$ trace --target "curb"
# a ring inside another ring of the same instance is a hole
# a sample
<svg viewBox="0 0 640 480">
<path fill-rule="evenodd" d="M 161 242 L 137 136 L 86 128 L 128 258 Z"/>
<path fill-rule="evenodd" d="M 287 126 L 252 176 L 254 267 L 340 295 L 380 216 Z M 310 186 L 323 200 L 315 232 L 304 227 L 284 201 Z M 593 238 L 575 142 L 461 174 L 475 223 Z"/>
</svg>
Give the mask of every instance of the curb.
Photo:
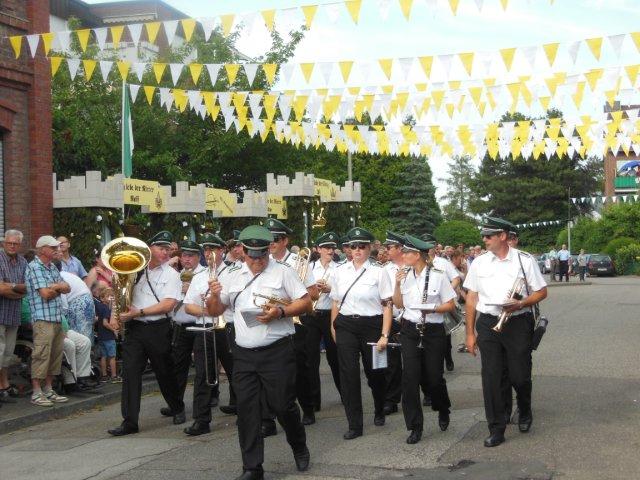
<svg viewBox="0 0 640 480">
<path fill-rule="evenodd" d="M 547 283 L 547 287 L 571 287 L 586 286 L 593 285 L 593 283 L 589 281 L 581 282 L 575 281 L 577 282 L 551 282 Z"/>
</svg>

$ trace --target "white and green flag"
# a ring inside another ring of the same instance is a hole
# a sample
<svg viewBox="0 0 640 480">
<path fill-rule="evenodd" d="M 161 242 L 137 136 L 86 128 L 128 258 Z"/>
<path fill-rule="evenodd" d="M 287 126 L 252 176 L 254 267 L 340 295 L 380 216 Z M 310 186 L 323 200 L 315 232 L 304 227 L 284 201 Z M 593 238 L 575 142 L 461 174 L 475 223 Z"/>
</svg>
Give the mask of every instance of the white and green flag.
<svg viewBox="0 0 640 480">
<path fill-rule="evenodd" d="M 122 168 L 122 172 L 125 178 L 130 178 L 132 174 L 132 156 L 134 148 L 134 140 L 133 135 L 129 93 L 127 84 L 123 82 L 122 97 Z"/>
</svg>

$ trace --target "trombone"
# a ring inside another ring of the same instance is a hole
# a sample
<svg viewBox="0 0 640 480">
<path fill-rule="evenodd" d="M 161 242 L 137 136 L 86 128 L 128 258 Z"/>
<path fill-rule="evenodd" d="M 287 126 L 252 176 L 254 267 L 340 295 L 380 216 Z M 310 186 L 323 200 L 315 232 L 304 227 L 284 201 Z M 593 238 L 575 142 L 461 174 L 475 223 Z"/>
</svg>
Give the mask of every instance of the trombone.
<svg viewBox="0 0 640 480">
<path fill-rule="evenodd" d="M 525 284 L 524 279 L 519 277 L 515 281 L 512 287 L 507 295 L 508 300 L 519 300 L 523 299 L 522 290 Z M 500 333 L 512 314 L 504 311 L 500 315 L 497 323 L 492 329 L 496 332 Z"/>
<path fill-rule="evenodd" d="M 322 278 L 316 282 L 319 284 L 325 285 L 329 276 L 329 264 L 323 273 L 323 274 Z M 324 292 L 320 292 L 318 297 L 312 304 L 312 312 L 315 312 L 317 305 L 319 301 L 325 293 Z"/>
<path fill-rule="evenodd" d="M 203 326 L 193 326 L 187 327 L 187 331 L 198 332 L 202 333 L 205 372 L 205 381 L 208 386 L 213 387 L 219 385 L 219 371 L 217 358 L 216 341 L 216 329 L 218 329 L 222 316 L 216 317 L 212 325 L 207 327 L 205 320 L 206 301 L 209 291 L 208 289 L 202 296 L 202 306 L 200 318 Z M 209 281 L 217 280 L 216 265 L 216 257 L 215 252 L 212 252 L 207 260 L 209 272 Z M 210 355 L 207 343 L 207 333 L 211 332 L 212 338 L 212 351 Z M 210 365 L 213 365 L 214 374 L 212 379 L 210 372 Z"/>
</svg>

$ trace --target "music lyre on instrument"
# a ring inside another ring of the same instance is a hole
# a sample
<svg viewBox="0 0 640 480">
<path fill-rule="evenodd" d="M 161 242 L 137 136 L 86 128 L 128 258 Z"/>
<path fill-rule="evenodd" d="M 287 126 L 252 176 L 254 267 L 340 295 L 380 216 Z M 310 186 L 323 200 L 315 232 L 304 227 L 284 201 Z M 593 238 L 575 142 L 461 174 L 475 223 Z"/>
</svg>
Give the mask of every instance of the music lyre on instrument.
<svg viewBox="0 0 640 480">
<path fill-rule="evenodd" d="M 515 281 L 512 287 L 509 291 L 507 295 L 507 300 L 520 300 L 523 298 L 522 294 L 522 290 L 525 284 L 524 279 L 519 277 Z M 502 331 L 504 324 L 508 321 L 512 314 L 503 310 L 500 315 L 497 323 L 492 329 L 498 333 Z"/>
<path fill-rule="evenodd" d="M 426 319 L 427 311 L 421 311 L 421 318 L 420 322 L 416 325 L 419 335 L 419 342 L 416 348 L 424 349 L 423 340 L 426 327 Z M 427 303 L 428 293 L 429 270 L 429 266 L 425 265 L 424 269 L 427 269 L 425 273 L 425 278 L 423 295 L 421 301 L 422 305 Z"/>
<path fill-rule="evenodd" d="M 120 313 L 128 310 L 132 302 L 133 288 L 137 273 L 147 267 L 151 257 L 151 251 L 148 245 L 143 241 L 133 237 L 119 237 L 106 244 L 101 251 L 100 257 L 105 266 L 114 273 L 112 280 L 112 285 L 114 293 L 113 313 L 123 338 L 125 334 L 120 317 Z"/>
<path fill-rule="evenodd" d="M 216 387 L 219 383 L 219 373 L 217 357 L 216 342 L 216 330 L 222 316 L 215 318 L 212 326 L 207 327 L 205 321 L 206 301 L 208 290 L 202 296 L 201 314 L 200 319 L 203 326 L 194 326 L 186 327 L 187 331 L 198 332 L 202 332 L 203 346 L 203 352 L 205 371 L 205 381 L 209 387 Z M 209 281 L 217 280 L 216 263 L 216 254 L 212 251 L 207 260 L 209 276 Z M 211 333 L 213 350 L 210 358 L 209 351 L 207 344 L 207 333 Z M 210 373 L 210 365 L 213 361 L 214 376 L 212 380 Z"/>
</svg>

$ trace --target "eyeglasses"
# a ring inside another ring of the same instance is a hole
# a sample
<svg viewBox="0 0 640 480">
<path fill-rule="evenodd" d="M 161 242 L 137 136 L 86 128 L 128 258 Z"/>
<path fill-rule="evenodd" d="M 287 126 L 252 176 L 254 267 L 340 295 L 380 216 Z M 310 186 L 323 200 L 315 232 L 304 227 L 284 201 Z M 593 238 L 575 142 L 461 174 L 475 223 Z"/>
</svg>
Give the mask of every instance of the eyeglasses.
<svg viewBox="0 0 640 480">
<path fill-rule="evenodd" d="M 490 234 L 486 234 L 482 235 L 483 240 L 485 238 L 491 238 L 497 235 L 497 233 L 492 233 Z"/>
<path fill-rule="evenodd" d="M 279 235 L 275 235 L 273 236 L 274 238 L 273 243 L 276 243 L 281 241 L 285 238 L 287 237 Z"/>
<path fill-rule="evenodd" d="M 359 250 L 363 250 L 367 248 L 369 245 L 370 244 L 362 243 L 351 243 L 350 246 L 351 249 Z"/>
<path fill-rule="evenodd" d="M 4 245 L 11 246 L 20 246 L 21 244 L 21 242 L 9 242 L 5 241 L 4 244 Z"/>
<path fill-rule="evenodd" d="M 248 258 L 251 258 L 255 259 L 259 258 L 263 258 L 269 254 L 268 250 L 263 250 L 259 251 L 253 250 L 254 256 L 256 252 L 260 253 L 258 257 L 249 255 L 249 249 L 248 249 L 245 247 L 243 247 L 243 250 L 246 256 L 247 254 Z"/>
</svg>

